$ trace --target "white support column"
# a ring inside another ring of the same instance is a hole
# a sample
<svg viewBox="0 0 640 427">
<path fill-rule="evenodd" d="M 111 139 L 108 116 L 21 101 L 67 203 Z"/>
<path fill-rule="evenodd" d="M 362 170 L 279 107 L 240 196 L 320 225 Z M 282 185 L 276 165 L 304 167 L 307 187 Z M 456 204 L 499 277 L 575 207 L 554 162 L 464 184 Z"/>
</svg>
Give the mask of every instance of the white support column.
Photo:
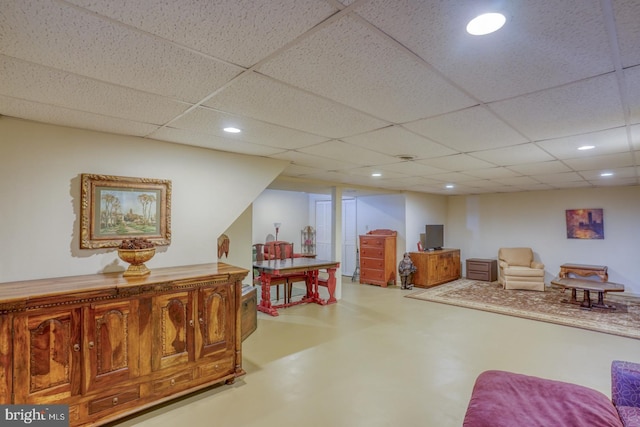
<svg viewBox="0 0 640 427">
<path fill-rule="evenodd" d="M 333 187 L 332 190 L 332 254 L 332 260 L 342 261 L 342 256 L 342 189 L 341 187 Z M 336 288 L 335 295 L 336 299 L 341 299 L 342 291 L 342 277 L 343 271 L 342 266 L 336 271 Z"/>
</svg>

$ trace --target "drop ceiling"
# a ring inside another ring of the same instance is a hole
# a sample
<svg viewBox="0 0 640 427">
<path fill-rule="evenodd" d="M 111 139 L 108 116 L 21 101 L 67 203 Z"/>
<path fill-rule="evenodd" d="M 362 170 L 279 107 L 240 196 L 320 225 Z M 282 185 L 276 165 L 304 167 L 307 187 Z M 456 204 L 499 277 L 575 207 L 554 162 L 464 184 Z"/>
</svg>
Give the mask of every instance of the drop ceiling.
<svg viewBox="0 0 640 427">
<path fill-rule="evenodd" d="M 640 4 L 639 0 L 538 0 L 534 1 L 432 0 L 220 0 L 216 1 L 118 0 L 4 0 L 0 9 L 0 114 L 42 122 L 134 136 L 289 161 L 281 179 L 290 183 L 318 182 L 352 188 L 449 194 L 472 194 L 631 185 L 640 185 Z M 485 11 L 500 11 L 508 17 L 504 28 L 481 38 L 464 33 L 468 20 Z M 243 129 L 239 134 L 226 134 L 222 129 L 228 125 Z M 593 150 L 579 151 L 582 145 L 594 145 Z"/>
</svg>

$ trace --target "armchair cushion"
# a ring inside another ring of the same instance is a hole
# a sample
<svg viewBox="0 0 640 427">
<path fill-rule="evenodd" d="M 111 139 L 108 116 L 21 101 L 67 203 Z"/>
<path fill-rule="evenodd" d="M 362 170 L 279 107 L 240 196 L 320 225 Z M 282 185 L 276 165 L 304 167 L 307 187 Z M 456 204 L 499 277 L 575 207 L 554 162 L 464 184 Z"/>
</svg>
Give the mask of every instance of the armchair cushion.
<svg viewBox="0 0 640 427">
<path fill-rule="evenodd" d="M 505 289 L 522 289 L 544 291 L 545 287 L 544 280 L 545 273 L 544 268 L 544 264 L 534 261 L 534 256 L 531 248 L 500 248 L 498 256 L 500 273 L 498 279 Z"/>
</svg>

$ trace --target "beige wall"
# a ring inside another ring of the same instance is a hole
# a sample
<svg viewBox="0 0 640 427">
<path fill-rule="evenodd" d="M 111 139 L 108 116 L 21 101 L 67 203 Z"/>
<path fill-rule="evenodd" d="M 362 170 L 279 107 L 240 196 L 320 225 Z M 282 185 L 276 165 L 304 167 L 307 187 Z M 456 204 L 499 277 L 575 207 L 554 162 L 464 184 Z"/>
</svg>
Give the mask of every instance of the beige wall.
<svg viewBox="0 0 640 427">
<path fill-rule="evenodd" d="M 562 190 L 450 197 L 446 229 L 447 243 L 460 248 L 462 259 L 475 257 L 482 258 L 496 258 L 499 247 L 529 246 L 533 248 L 536 256 L 545 266 L 547 283 L 557 275 L 561 263 L 573 263 L 607 265 L 609 269 L 609 280 L 624 284 L 629 293 L 640 295 L 640 186 Z M 602 208 L 604 212 L 604 240 L 567 239 L 566 234 L 565 209 Z"/>
<path fill-rule="evenodd" d="M 170 246 L 159 248 L 155 257 L 147 263 L 148 268 L 214 262 L 217 258 L 217 237 L 236 221 L 270 182 L 282 171 L 287 163 L 258 157 L 233 154 L 146 139 L 48 125 L 5 117 L 0 117 L 0 233 L 0 282 L 95 273 L 125 269 L 114 249 L 79 250 L 80 174 L 87 173 L 172 180 L 172 242 Z M 245 242 L 231 242 L 237 245 L 252 245 L 249 232 Z"/>
</svg>

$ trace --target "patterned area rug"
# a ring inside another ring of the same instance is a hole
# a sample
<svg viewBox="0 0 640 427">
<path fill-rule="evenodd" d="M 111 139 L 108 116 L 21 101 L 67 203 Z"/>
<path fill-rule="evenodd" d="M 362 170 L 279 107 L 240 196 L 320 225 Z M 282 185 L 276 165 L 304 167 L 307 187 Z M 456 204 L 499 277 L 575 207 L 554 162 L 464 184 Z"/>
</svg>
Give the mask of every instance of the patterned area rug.
<svg viewBox="0 0 640 427">
<path fill-rule="evenodd" d="M 447 304 L 568 326 L 633 338 L 640 339 L 640 298 L 624 297 L 610 293 L 605 296 L 605 303 L 616 306 L 616 310 L 592 309 L 583 309 L 578 305 L 561 302 L 570 298 L 570 291 L 563 292 L 559 287 L 550 287 L 544 292 L 517 290 L 505 290 L 496 282 L 490 283 L 464 279 L 460 279 L 449 283 L 415 292 L 405 297 Z M 582 292 L 578 290 L 578 299 L 582 299 Z M 592 300 L 597 299 L 597 295 L 592 294 Z"/>
</svg>

